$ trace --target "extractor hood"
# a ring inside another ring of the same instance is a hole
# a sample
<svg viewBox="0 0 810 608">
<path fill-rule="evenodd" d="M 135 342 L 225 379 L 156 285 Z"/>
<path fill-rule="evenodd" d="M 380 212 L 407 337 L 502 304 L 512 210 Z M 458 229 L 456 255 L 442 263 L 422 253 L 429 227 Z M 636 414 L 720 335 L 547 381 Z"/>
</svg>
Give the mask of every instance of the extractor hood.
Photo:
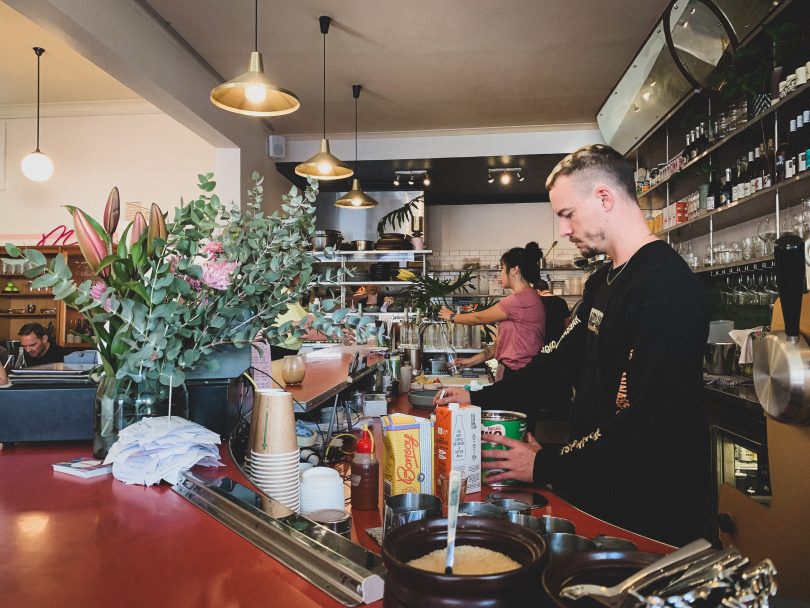
<svg viewBox="0 0 810 608">
<path fill-rule="evenodd" d="M 783 3 L 770 0 L 673 0 L 597 113 L 597 121 L 604 140 L 624 155 L 632 150 L 695 91 L 708 86 L 717 67 L 726 61 L 737 47 L 748 40 L 768 16 Z"/>
</svg>

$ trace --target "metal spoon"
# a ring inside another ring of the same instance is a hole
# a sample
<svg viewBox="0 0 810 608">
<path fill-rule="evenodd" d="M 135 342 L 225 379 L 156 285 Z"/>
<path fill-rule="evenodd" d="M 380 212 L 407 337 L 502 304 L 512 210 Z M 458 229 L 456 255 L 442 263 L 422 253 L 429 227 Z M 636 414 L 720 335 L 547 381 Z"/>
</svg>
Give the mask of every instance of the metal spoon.
<svg viewBox="0 0 810 608">
<path fill-rule="evenodd" d="M 675 564 L 693 557 L 697 554 L 711 548 L 711 544 L 704 539 L 699 539 L 662 558 L 619 583 L 611 587 L 591 584 L 580 584 L 564 587 L 559 594 L 560 598 L 573 599 L 578 599 L 585 596 L 591 596 L 601 603 L 620 596 L 637 583 Z"/>
<path fill-rule="evenodd" d="M 454 552 L 460 493 L 461 476 L 461 472 L 457 470 L 452 470 L 449 477 L 448 500 L 448 521 L 447 544 L 446 565 L 444 575 L 453 575 L 452 569 L 454 562 Z"/>
</svg>

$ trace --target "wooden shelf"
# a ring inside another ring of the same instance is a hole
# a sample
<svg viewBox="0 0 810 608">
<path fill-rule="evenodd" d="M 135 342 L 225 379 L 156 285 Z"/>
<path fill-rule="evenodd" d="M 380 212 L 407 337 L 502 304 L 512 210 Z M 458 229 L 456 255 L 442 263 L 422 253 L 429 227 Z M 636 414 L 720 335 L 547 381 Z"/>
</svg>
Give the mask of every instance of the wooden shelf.
<svg viewBox="0 0 810 608">
<path fill-rule="evenodd" d="M 710 218 L 712 218 L 714 232 L 764 216 L 775 213 L 776 197 L 778 191 L 780 199 L 780 208 L 785 208 L 797 204 L 798 200 L 793 200 L 810 194 L 810 170 L 806 170 L 798 175 L 732 203 L 719 208 L 693 219 L 656 233 L 659 237 L 674 232 L 679 241 L 687 241 L 709 233 Z"/>
<path fill-rule="evenodd" d="M 771 255 L 766 257 L 757 258 L 726 264 L 717 264 L 710 266 L 701 267 L 693 270 L 694 274 L 704 274 L 712 271 L 741 268 L 742 267 L 762 263 L 772 262 L 774 258 Z M 761 268 L 756 270 L 762 270 Z"/>
<path fill-rule="evenodd" d="M 0 313 L 0 317 L 10 318 L 13 317 L 18 318 L 22 317 L 41 318 L 52 318 L 57 316 L 56 313 Z"/>
<path fill-rule="evenodd" d="M 53 294 L 49 292 L 48 293 L 42 292 L 0 292 L 0 298 L 3 297 L 47 297 L 53 299 Z"/>
<path fill-rule="evenodd" d="M 680 176 L 735 138 L 760 122 L 783 106 L 804 94 L 810 89 L 807 85 L 803 85 L 790 94 L 783 98 L 766 110 L 746 122 L 734 130 L 726 134 L 722 139 L 707 147 L 705 151 L 688 162 L 677 172 L 662 180 L 645 192 L 636 197 L 642 209 L 663 209 L 666 205 L 666 198 L 661 189 L 675 178 Z M 642 204 L 649 200 L 649 205 Z"/>
</svg>

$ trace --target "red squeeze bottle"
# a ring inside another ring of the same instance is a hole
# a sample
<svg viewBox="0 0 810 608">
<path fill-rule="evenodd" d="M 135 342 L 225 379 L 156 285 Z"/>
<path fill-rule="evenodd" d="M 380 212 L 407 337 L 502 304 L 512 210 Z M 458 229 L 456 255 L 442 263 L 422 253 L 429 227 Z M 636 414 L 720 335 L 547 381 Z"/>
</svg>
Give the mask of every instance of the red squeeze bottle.
<svg viewBox="0 0 810 608">
<path fill-rule="evenodd" d="M 351 465 L 351 501 L 352 509 L 367 510 L 378 510 L 379 486 L 379 464 L 375 457 L 374 451 L 373 436 L 365 424 L 362 430 L 361 438 L 357 441 L 355 453 Z"/>
</svg>

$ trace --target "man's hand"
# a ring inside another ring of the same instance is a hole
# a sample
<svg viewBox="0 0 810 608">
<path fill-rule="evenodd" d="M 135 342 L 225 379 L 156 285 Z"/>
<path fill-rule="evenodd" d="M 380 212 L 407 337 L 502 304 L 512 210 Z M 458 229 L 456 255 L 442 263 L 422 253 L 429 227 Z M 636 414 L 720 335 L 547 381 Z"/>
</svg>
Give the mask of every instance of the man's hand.
<svg viewBox="0 0 810 608">
<path fill-rule="evenodd" d="M 447 306 L 442 306 L 438 314 L 439 318 L 446 321 L 449 321 L 453 313 L 452 309 L 451 311 Z"/>
<path fill-rule="evenodd" d="M 486 477 L 487 483 L 508 480 L 515 480 L 529 483 L 533 482 L 533 471 L 535 456 L 542 447 L 529 432 L 526 437 L 526 442 L 520 441 L 497 434 L 482 433 L 482 443 L 495 443 L 506 446 L 508 450 L 481 450 L 482 459 L 493 458 L 497 460 L 482 462 L 482 469 L 499 469 L 505 472 L 490 475 Z"/>
<path fill-rule="evenodd" d="M 450 403 L 469 404 L 470 402 L 470 396 L 469 392 L 459 387 L 448 387 L 438 391 L 433 401 L 434 406 L 443 405 Z"/>
</svg>

